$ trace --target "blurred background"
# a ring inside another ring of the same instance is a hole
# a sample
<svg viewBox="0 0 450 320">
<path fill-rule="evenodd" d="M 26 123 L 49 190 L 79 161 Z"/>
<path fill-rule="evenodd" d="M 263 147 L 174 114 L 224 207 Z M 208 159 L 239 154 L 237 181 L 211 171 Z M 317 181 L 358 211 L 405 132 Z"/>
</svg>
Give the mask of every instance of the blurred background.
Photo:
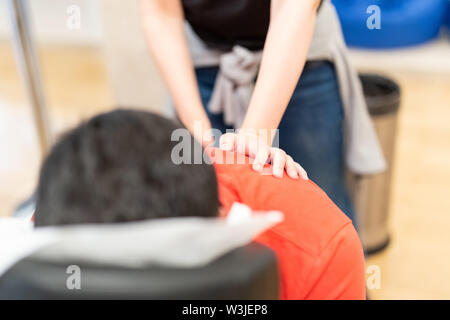
<svg viewBox="0 0 450 320">
<path fill-rule="evenodd" d="M 368 290 L 371 299 L 450 299 L 450 14 L 450 2 L 446 0 L 357 0 L 333 0 L 339 14 L 352 60 L 359 72 L 379 75 L 383 77 L 365 78 L 368 98 L 376 106 L 388 106 L 381 111 L 372 113 L 385 152 L 390 160 L 389 172 L 377 177 L 353 177 L 355 202 L 362 216 L 363 241 L 371 244 L 375 253 L 368 256 L 367 265 L 379 266 L 382 286 Z M 42 101 L 47 105 L 52 136 L 56 137 L 66 129 L 99 112 L 108 110 L 117 105 L 138 107 L 159 112 L 164 112 L 166 92 L 147 50 L 138 14 L 138 2 L 118 0 L 28 0 L 29 25 L 37 53 L 44 97 Z M 15 58 L 14 43 L 14 31 L 8 1 L 0 0 L 0 216 L 9 216 L 33 192 L 41 159 L 41 151 L 31 104 L 28 98 L 26 82 Z"/>
</svg>

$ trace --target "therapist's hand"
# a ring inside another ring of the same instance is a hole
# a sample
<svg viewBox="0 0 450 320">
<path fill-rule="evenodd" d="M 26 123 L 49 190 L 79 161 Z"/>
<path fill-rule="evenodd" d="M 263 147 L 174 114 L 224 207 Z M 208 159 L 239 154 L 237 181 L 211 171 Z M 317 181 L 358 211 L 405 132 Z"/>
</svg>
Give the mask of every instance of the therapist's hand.
<svg viewBox="0 0 450 320">
<path fill-rule="evenodd" d="M 256 171 L 261 172 L 266 163 L 272 163 L 273 172 L 274 177 L 282 178 L 285 169 L 289 177 L 296 179 L 300 177 L 308 181 L 308 177 L 306 171 L 288 155 L 281 149 L 268 146 L 267 142 L 255 134 L 242 132 L 237 134 L 233 133 L 227 133 L 221 136 L 220 141 L 220 149 L 228 151 L 234 151 L 245 155 L 254 160 L 253 165 L 253 169 Z"/>
</svg>

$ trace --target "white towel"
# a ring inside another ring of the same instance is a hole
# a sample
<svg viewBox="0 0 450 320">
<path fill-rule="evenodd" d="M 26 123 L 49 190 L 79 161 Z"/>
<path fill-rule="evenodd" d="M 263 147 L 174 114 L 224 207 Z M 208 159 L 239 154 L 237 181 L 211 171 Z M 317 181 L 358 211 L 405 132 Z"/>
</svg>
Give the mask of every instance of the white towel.
<svg viewBox="0 0 450 320">
<path fill-rule="evenodd" d="M 6 218 L 0 219 L 0 276 L 16 263 L 27 256 L 39 251 L 39 257 L 52 261 L 85 261 L 108 265 L 136 268 L 152 265 L 189 268 L 203 266 L 232 250 L 247 244 L 260 234 L 283 220 L 283 214 L 277 211 L 261 212 L 252 212 L 247 206 L 235 203 L 226 219 L 216 218 L 199 218 L 193 217 L 164 219 L 118 224 L 105 224 L 39 228 L 35 229 L 30 221 L 16 218 Z"/>
</svg>

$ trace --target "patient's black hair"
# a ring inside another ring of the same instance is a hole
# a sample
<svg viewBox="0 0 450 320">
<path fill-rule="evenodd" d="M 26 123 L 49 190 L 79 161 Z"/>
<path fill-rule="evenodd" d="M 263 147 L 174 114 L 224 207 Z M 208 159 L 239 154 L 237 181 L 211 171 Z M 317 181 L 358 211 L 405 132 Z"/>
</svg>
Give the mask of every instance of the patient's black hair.
<svg viewBox="0 0 450 320">
<path fill-rule="evenodd" d="M 179 142 L 170 140 L 172 132 L 179 127 L 174 122 L 153 113 L 128 109 L 109 112 L 96 116 L 67 134 L 53 147 L 42 166 L 37 192 L 37 206 L 35 216 L 35 226 L 63 225 L 93 223 L 115 223 L 160 218 L 193 216 L 208 217 L 217 215 L 219 206 L 217 182 L 214 167 L 205 163 L 176 165 L 171 159 L 172 148 Z M 198 143 L 192 137 L 192 146 Z"/>
</svg>

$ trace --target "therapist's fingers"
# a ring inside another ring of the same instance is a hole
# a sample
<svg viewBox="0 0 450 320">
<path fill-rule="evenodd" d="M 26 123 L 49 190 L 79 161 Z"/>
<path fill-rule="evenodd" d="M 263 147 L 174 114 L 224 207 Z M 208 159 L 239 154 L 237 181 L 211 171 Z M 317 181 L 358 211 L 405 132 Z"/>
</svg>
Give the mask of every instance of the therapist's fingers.
<svg viewBox="0 0 450 320">
<path fill-rule="evenodd" d="M 253 169 L 256 171 L 261 172 L 270 157 L 270 147 L 263 140 L 256 136 L 256 137 L 251 138 L 251 140 L 249 143 L 250 151 L 249 149 L 250 153 L 254 155 Z"/>
<path fill-rule="evenodd" d="M 202 139 L 201 141 L 204 148 L 208 148 L 213 146 L 215 142 L 215 138 L 211 131 L 212 130 L 207 130 L 203 132 Z"/>
<path fill-rule="evenodd" d="M 270 147 L 266 144 L 264 140 L 257 135 L 250 132 L 241 132 L 237 134 L 233 133 L 227 133 L 221 136 L 219 144 L 220 145 L 220 149 L 228 151 L 235 151 L 239 153 L 247 156 L 253 160 L 252 168 L 256 171 L 261 172 L 263 168 L 270 156 Z"/>
<path fill-rule="evenodd" d="M 262 139 L 257 135 L 251 132 L 241 132 L 236 135 L 235 140 L 235 148 L 236 152 L 243 154 L 254 160 L 253 161 L 252 167 L 256 172 L 261 172 L 264 166 L 267 162 L 270 156 L 270 148 L 263 139 Z"/>
<path fill-rule="evenodd" d="M 220 138 L 219 143 L 220 149 L 227 151 L 234 151 L 236 147 L 236 145 L 237 135 L 233 133 L 224 133 Z"/>
<path fill-rule="evenodd" d="M 273 172 L 274 176 L 278 177 L 282 177 L 279 171 L 281 167 L 283 171 L 286 170 L 288 176 L 294 179 L 298 179 L 299 175 L 303 180 L 308 180 L 308 176 L 306 170 L 293 160 L 293 158 L 285 153 L 284 151 L 278 148 L 271 148 L 271 160 L 273 168 Z"/>
<path fill-rule="evenodd" d="M 302 166 L 301 168 L 301 165 L 297 163 L 295 163 L 296 169 L 299 174 L 304 180 L 308 180 L 309 179 L 306 171 Z"/>
<path fill-rule="evenodd" d="M 297 171 L 296 163 L 295 162 L 291 156 L 287 155 L 286 160 L 286 169 L 288 176 L 294 179 L 298 179 L 299 178 L 299 174 Z"/>
<path fill-rule="evenodd" d="M 220 141 L 220 149 L 228 151 L 235 151 L 254 159 L 252 167 L 256 171 L 261 172 L 269 159 L 272 164 L 272 172 L 274 176 L 281 178 L 285 169 L 289 177 L 297 180 L 300 175 L 304 180 L 308 180 L 307 172 L 299 164 L 294 161 L 292 157 L 286 154 L 282 149 L 269 147 L 264 140 L 257 135 L 249 132 L 243 132 L 238 134 L 232 133 L 227 133 L 221 136 Z"/>
<path fill-rule="evenodd" d="M 273 174 L 275 177 L 282 178 L 285 168 L 286 163 L 287 165 L 287 157 L 286 153 L 282 150 L 278 148 L 272 148 L 270 149 L 271 157 Z"/>
</svg>

